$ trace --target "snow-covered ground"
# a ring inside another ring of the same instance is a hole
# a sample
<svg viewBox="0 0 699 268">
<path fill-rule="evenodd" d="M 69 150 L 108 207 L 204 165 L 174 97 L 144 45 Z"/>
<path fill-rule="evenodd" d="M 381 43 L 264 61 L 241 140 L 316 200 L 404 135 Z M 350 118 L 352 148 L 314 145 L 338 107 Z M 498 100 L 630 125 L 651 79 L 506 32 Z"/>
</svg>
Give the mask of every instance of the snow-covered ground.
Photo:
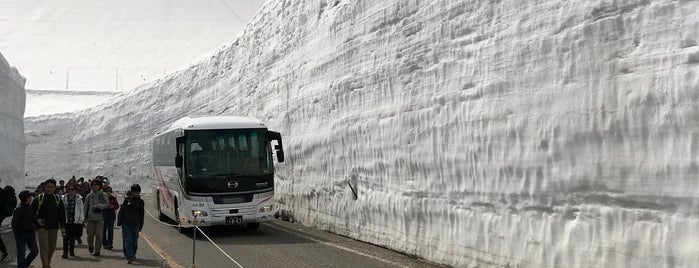
<svg viewBox="0 0 699 268">
<path fill-rule="evenodd" d="M 699 114 L 699 1 L 400 1 L 269 1 L 240 37 L 195 64 L 99 106 L 75 113 L 31 118 L 26 123 L 28 134 L 27 168 L 30 177 L 106 175 L 124 186 L 132 182 L 150 183 L 149 141 L 154 132 L 185 115 L 251 115 L 283 134 L 288 160 L 277 168 L 278 202 L 302 223 L 457 267 L 694 267 L 699 261 Z M 347 185 L 359 191 L 356 200 Z"/>
<path fill-rule="evenodd" d="M 116 92 L 102 91 L 58 91 L 36 90 L 26 90 L 27 99 L 26 106 L 25 117 L 29 117 L 45 115 L 72 112 L 83 109 L 91 108 L 97 106 L 121 93 Z"/>
<path fill-rule="evenodd" d="M 1 53 L 0 55 L 0 188 L 10 184 L 16 189 L 22 189 L 25 184 L 24 176 L 25 154 L 25 144 L 23 118 L 25 107 L 25 92 L 24 90 L 25 78 L 20 75 L 16 68 L 11 66 Z"/>
<path fill-rule="evenodd" d="M 204 55 L 232 38 L 241 31 L 266 0 L 121 0 L 117 1 L 107 0 L 2 0 L 0 4 L 0 50 L 27 78 L 26 88 L 42 90 L 58 90 L 62 89 L 100 91 L 127 91 L 145 82 L 153 81 L 167 73 L 186 66 L 191 61 Z"/>
</svg>

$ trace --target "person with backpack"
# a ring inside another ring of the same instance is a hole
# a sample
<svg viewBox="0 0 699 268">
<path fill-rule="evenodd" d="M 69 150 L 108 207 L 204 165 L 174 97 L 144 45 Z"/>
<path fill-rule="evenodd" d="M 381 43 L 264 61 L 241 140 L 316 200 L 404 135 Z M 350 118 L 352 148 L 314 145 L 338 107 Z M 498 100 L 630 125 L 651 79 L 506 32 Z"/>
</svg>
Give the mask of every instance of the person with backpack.
<svg viewBox="0 0 699 268">
<path fill-rule="evenodd" d="M 67 259 L 69 254 L 72 258 L 76 256 L 74 251 L 75 247 L 75 237 L 79 229 L 81 229 L 84 222 L 84 217 L 85 217 L 82 197 L 77 193 L 77 189 L 75 185 L 69 184 L 66 189 L 68 193 L 61 198 L 65 206 L 66 222 L 65 228 L 66 230 L 65 235 L 63 238 L 63 251 L 62 258 Z"/>
<path fill-rule="evenodd" d="M 127 263 L 131 264 L 135 259 L 137 253 L 139 232 L 142 230 L 144 223 L 144 202 L 140 197 L 141 188 L 139 184 L 135 184 L 130 187 L 130 196 L 126 198 L 122 204 L 118 214 L 117 223 L 118 226 L 122 226 L 123 246 L 123 250 L 124 254 L 127 259 Z"/>
<path fill-rule="evenodd" d="M 14 211 L 12 222 L 12 227 L 15 238 L 17 254 L 17 262 L 18 268 L 28 268 L 39 253 L 35 230 L 37 223 L 36 215 L 32 207 L 33 195 L 31 192 L 25 190 L 19 193 L 19 198 L 21 203 L 20 207 L 16 208 Z M 29 255 L 24 254 L 27 247 L 29 250 Z"/>
<path fill-rule="evenodd" d="M 65 208 L 60 196 L 55 194 L 56 188 L 56 180 L 50 179 L 44 183 L 44 192 L 33 200 L 32 206 L 36 215 L 38 227 L 37 234 L 40 252 L 40 258 L 42 262 L 42 267 L 51 267 L 51 260 L 56 248 L 58 229 L 64 235 L 65 215 Z"/>
<path fill-rule="evenodd" d="M 0 189 L 0 226 L 5 218 L 12 216 L 14 210 L 17 206 L 17 199 L 15 195 L 15 189 L 11 186 L 4 186 L 4 189 Z M 0 236 L 0 251 L 2 252 L 2 256 L 0 258 L 0 263 L 4 263 L 9 260 L 10 256 L 4 243 Z"/>
<path fill-rule="evenodd" d="M 87 242 L 90 253 L 94 256 L 100 256 L 100 251 L 102 247 L 102 243 L 104 223 L 104 218 L 103 211 L 109 207 L 109 202 L 107 196 L 101 189 L 102 184 L 100 180 L 96 179 L 91 182 L 92 192 L 85 197 L 85 220 L 87 223 L 87 233 L 88 237 Z"/>
</svg>

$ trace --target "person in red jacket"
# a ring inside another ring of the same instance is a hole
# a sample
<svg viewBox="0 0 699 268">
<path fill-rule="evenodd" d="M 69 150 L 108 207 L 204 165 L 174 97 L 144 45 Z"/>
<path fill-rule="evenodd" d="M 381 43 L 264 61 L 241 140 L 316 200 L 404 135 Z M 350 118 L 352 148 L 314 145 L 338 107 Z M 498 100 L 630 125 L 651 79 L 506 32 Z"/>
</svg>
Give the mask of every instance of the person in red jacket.
<svg viewBox="0 0 699 268">
<path fill-rule="evenodd" d="M 114 195 L 111 187 L 107 186 L 103 191 L 107 194 L 109 207 L 103 211 L 104 222 L 103 239 L 103 248 L 110 250 L 113 249 L 113 237 L 114 225 L 116 218 L 116 212 L 119 208 L 119 204 L 118 201 Z"/>
</svg>

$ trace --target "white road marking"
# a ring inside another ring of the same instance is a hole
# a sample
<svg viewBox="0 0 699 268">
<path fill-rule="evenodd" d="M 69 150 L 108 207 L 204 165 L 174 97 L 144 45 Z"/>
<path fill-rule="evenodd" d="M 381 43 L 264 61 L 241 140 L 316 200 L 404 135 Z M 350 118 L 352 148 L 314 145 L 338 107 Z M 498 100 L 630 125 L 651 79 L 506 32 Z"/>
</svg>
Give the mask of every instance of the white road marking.
<svg viewBox="0 0 699 268">
<path fill-rule="evenodd" d="M 302 237 L 309 240 L 329 246 L 342 250 L 366 257 L 375 260 L 392 265 L 399 267 L 408 267 L 408 266 L 388 260 L 372 255 L 353 249 L 349 248 L 333 243 L 319 240 L 309 236 L 299 233 L 290 231 L 285 227 L 279 227 L 272 224 L 267 224 L 266 226 L 272 227 L 272 228 L 292 234 Z"/>
</svg>

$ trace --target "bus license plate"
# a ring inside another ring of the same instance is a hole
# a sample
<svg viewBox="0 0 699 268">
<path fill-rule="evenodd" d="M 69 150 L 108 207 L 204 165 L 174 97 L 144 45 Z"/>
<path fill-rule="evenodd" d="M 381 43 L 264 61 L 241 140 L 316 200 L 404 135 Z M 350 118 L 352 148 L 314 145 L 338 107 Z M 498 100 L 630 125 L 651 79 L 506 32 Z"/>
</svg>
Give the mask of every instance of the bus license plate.
<svg viewBox="0 0 699 268">
<path fill-rule="evenodd" d="M 225 224 L 227 225 L 240 224 L 242 223 L 242 216 L 228 216 L 227 215 Z"/>
</svg>

